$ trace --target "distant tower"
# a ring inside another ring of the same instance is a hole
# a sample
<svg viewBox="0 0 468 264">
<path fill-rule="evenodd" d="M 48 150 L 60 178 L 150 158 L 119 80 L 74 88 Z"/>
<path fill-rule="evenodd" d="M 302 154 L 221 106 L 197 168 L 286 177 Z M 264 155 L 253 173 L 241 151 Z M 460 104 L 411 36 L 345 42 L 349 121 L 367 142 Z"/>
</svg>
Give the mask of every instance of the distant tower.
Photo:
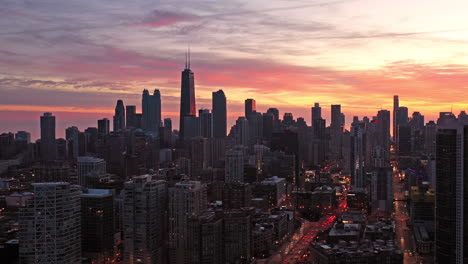
<svg viewBox="0 0 468 264">
<path fill-rule="evenodd" d="M 337 128 L 341 127 L 342 123 L 341 109 L 341 105 L 331 105 L 331 121 L 330 126 L 336 128 Z"/>
<path fill-rule="evenodd" d="M 79 153 L 79 143 L 80 145 L 79 139 L 79 135 L 80 131 L 79 130 L 76 126 L 71 126 L 73 127 L 68 127 L 65 132 L 67 142 L 68 150 L 68 157 L 69 157 L 74 160 L 78 159 Z"/>
<path fill-rule="evenodd" d="M 109 119 L 105 118 L 98 120 L 98 136 L 99 138 L 103 138 L 105 136 L 109 134 L 110 130 L 110 123 Z"/>
<path fill-rule="evenodd" d="M 19 251 L 20 263 L 60 263 L 81 264 L 81 235 L 80 202 L 79 196 L 81 192 L 79 186 L 73 185 L 63 182 L 49 182 L 47 183 L 32 183 L 34 195 L 27 203 L 27 206 L 20 209 L 19 223 L 21 227 L 19 231 L 20 246 Z"/>
<path fill-rule="evenodd" d="M 182 72 L 181 77 L 181 95 L 180 112 L 180 116 L 179 135 L 181 140 L 185 139 L 184 138 L 184 121 L 186 116 L 196 116 L 195 94 L 194 75 L 190 68 L 190 50 L 186 56 L 186 63 L 185 68 Z"/>
<path fill-rule="evenodd" d="M 316 103 L 315 102 L 314 107 L 312 107 L 312 123 L 314 123 L 313 121 L 316 120 L 318 120 L 322 118 L 321 112 L 321 108 L 319 104 L 320 103 Z"/>
<path fill-rule="evenodd" d="M 271 113 L 273 115 L 274 119 L 274 121 L 278 121 L 279 119 L 279 110 L 276 108 L 269 108 L 267 111 L 267 113 Z"/>
<path fill-rule="evenodd" d="M 252 112 L 256 111 L 256 101 L 253 99 L 246 99 L 245 102 L 245 116 L 248 120 Z"/>
<path fill-rule="evenodd" d="M 397 119 L 396 117 L 399 106 L 399 99 L 398 95 L 394 95 L 393 110 L 393 138 L 395 143 L 397 139 Z"/>
<path fill-rule="evenodd" d="M 137 123 L 136 110 L 136 106 L 132 105 L 127 105 L 126 108 L 126 127 L 129 128 L 137 128 Z"/>
<path fill-rule="evenodd" d="M 200 131 L 200 135 L 205 138 L 212 138 L 213 136 L 213 124 L 212 113 L 207 109 L 200 109 L 199 112 Z"/>
<path fill-rule="evenodd" d="M 159 89 L 154 90 L 153 95 L 149 94 L 148 90 L 144 89 L 142 97 L 142 108 L 143 128 L 148 131 L 158 131 L 161 124 L 161 97 Z"/>
<path fill-rule="evenodd" d="M 223 91 L 221 90 L 212 93 L 212 105 L 213 127 L 213 136 L 216 138 L 222 138 L 226 137 L 227 121 L 227 110 L 226 97 Z"/>
<path fill-rule="evenodd" d="M 44 113 L 44 115 L 40 117 L 41 135 L 41 155 L 43 160 L 55 160 L 57 152 L 56 142 L 55 129 L 56 127 L 55 116 L 52 115 L 52 113 Z"/>
<path fill-rule="evenodd" d="M 122 100 L 118 100 L 117 103 L 115 110 L 114 121 L 113 126 L 114 124 L 114 131 L 116 131 L 123 130 L 125 127 L 125 108 Z"/>
</svg>

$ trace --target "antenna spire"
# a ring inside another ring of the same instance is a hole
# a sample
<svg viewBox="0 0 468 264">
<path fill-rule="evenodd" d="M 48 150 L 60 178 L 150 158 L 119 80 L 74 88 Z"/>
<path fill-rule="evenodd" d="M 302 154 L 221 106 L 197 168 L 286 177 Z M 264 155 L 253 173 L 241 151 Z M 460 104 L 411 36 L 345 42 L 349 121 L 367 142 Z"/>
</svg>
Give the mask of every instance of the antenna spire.
<svg viewBox="0 0 468 264">
<path fill-rule="evenodd" d="M 190 69 L 190 45 L 188 48 L 188 69 Z"/>
</svg>

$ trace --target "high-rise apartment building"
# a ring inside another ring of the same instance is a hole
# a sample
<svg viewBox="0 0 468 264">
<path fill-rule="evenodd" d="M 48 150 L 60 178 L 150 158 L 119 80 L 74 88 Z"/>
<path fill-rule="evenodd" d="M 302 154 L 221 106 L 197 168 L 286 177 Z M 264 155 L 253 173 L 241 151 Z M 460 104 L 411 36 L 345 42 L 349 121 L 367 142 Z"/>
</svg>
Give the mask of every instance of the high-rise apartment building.
<svg viewBox="0 0 468 264">
<path fill-rule="evenodd" d="M 92 176 L 96 176 L 101 175 L 106 173 L 106 162 L 104 159 L 96 158 L 88 156 L 80 156 L 77 160 L 78 183 L 80 185 L 84 187 L 87 187 L 88 182 L 87 181 L 87 177 Z"/>
<path fill-rule="evenodd" d="M 225 157 L 225 182 L 228 183 L 236 183 L 236 182 L 240 183 L 244 182 L 244 156 L 242 151 L 240 150 L 230 150 L 226 152 Z"/>
<path fill-rule="evenodd" d="M 81 229 L 80 206 L 80 193 L 79 186 L 75 186 L 64 182 L 52 182 L 48 183 L 32 183 L 34 195 L 27 203 L 27 206 L 20 210 L 19 225 L 20 223 L 19 235 L 20 243 L 19 254 L 21 263 L 38 263 L 59 264 L 64 263 L 77 264 L 81 264 Z"/>
<path fill-rule="evenodd" d="M 129 264 L 142 263 L 163 263 L 164 247 L 166 239 L 166 218 L 167 212 L 166 205 L 167 189 L 166 182 L 162 180 L 153 180 L 153 175 L 142 175 L 133 177 L 132 179 L 124 184 L 123 224 L 124 240 L 124 262 Z"/>
<path fill-rule="evenodd" d="M 187 231 L 189 216 L 195 216 L 204 212 L 207 207 L 207 190 L 205 185 L 198 181 L 182 180 L 169 189 L 169 248 L 170 246 L 169 257 L 170 263 L 185 263 L 188 253 L 187 249 L 188 245 L 188 231 Z"/>
</svg>

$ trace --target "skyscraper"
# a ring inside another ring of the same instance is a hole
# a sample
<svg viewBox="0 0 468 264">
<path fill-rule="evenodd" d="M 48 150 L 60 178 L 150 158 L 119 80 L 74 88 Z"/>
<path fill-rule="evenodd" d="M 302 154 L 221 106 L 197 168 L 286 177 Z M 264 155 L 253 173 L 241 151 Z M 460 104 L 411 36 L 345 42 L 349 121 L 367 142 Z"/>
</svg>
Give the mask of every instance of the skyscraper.
<svg viewBox="0 0 468 264">
<path fill-rule="evenodd" d="M 207 190 L 205 185 L 198 181 L 193 181 L 183 180 L 175 184 L 175 186 L 169 189 L 169 231 L 170 263 L 184 263 L 186 257 L 188 240 L 187 242 L 188 233 L 187 231 L 189 216 L 195 216 L 203 212 L 207 207 Z"/>
<path fill-rule="evenodd" d="M 382 150 L 382 153 L 381 158 L 384 160 L 385 166 L 388 166 L 390 159 L 390 112 L 386 110 L 379 110 L 377 116 L 377 140 L 379 145 Z"/>
<path fill-rule="evenodd" d="M 226 161 L 225 170 L 225 182 L 228 183 L 243 183 L 244 181 L 244 157 L 242 151 L 238 150 L 231 150 L 226 152 L 225 157 L 225 163 Z"/>
<path fill-rule="evenodd" d="M 185 139 L 184 138 L 184 134 L 185 118 L 187 116 L 196 116 L 195 90 L 194 78 L 194 74 L 190 68 L 190 51 L 186 60 L 185 68 L 181 74 L 181 91 L 180 116 L 179 135 L 181 140 Z"/>
<path fill-rule="evenodd" d="M 439 119 L 437 123 L 436 142 L 436 193 L 435 257 L 436 263 L 455 263 L 459 264 L 468 262 L 468 227 L 465 220 L 468 219 L 468 196 L 465 194 L 468 189 L 468 161 L 467 157 L 468 143 L 468 124 L 456 119 L 452 113 L 444 114 Z"/>
<path fill-rule="evenodd" d="M 78 184 L 84 187 L 87 187 L 88 183 L 88 179 L 86 179 L 90 176 L 98 176 L 106 173 L 106 161 L 103 159 L 92 157 L 86 156 L 82 156 L 77 158 L 77 164 Z"/>
<path fill-rule="evenodd" d="M 213 122 L 212 115 L 208 109 L 200 109 L 199 111 L 200 131 L 200 135 L 205 138 L 211 138 L 213 135 Z"/>
<path fill-rule="evenodd" d="M 34 195 L 27 203 L 27 206 L 20 210 L 19 225 L 20 223 L 19 236 L 20 242 L 19 254 L 21 263 L 62 263 L 81 264 L 81 229 L 79 187 L 65 182 L 51 182 L 49 183 L 32 183 Z"/>
<path fill-rule="evenodd" d="M 131 128 L 135 128 L 137 127 L 136 106 L 131 105 L 127 105 L 126 108 L 126 127 L 128 128 L 133 127 Z"/>
<path fill-rule="evenodd" d="M 271 113 L 274 117 L 274 120 L 277 121 L 279 120 L 279 110 L 276 108 L 269 108 L 267 111 L 267 113 Z"/>
<path fill-rule="evenodd" d="M 236 124 L 234 128 L 236 144 L 247 146 L 249 142 L 250 135 L 249 124 L 248 120 L 244 117 L 240 117 L 236 120 Z"/>
<path fill-rule="evenodd" d="M 212 93 L 212 105 L 213 127 L 213 137 L 218 138 L 222 138 L 226 137 L 227 121 L 227 110 L 226 97 L 223 91 L 221 90 Z"/>
<path fill-rule="evenodd" d="M 124 255 L 125 263 L 133 264 L 136 263 L 163 263 L 163 256 L 164 250 L 166 223 L 165 221 L 167 213 L 166 204 L 167 191 L 166 182 L 162 180 L 153 180 L 151 175 L 134 176 L 131 181 L 126 182 L 124 186 L 124 209 L 123 216 L 124 238 Z"/>
<path fill-rule="evenodd" d="M 41 158 L 44 160 L 52 160 L 56 159 L 57 149 L 56 145 L 55 128 L 56 126 L 55 121 L 55 117 L 52 113 L 46 113 L 40 117 L 41 135 Z"/>
<path fill-rule="evenodd" d="M 143 122 L 142 126 L 145 130 L 150 131 L 158 131 L 161 124 L 161 98 L 160 91 L 156 89 L 154 90 L 153 95 L 149 94 L 148 90 L 144 89 L 142 97 L 142 122 Z"/>
<path fill-rule="evenodd" d="M 82 249 L 84 256 L 89 257 L 97 263 L 105 263 L 114 258 L 114 201 L 113 190 L 107 189 L 87 189 L 80 195 L 81 207 L 81 223 Z"/>
<path fill-rule="evenodd" d="M 245 116 L 248 120 L 252 112 L 256 111 L 256 101 L 253 99 L 246 99 L 245 102 Z"/>
<path fill-rule="evenodd" d="M 343 119 L 341 111 L 341 105 L 331 105 L 331 112 L 330 135 L 330 158 L 333 160 L 337 160 L 341 159 L 342 155 L 341 150 L 342 152 L 342 145 L 343 123 Z"/>
<path fill-rule="evenodd" d="M 123 130 L 125 127 L 125 108 L 122 100 L 118 100 L 117 103 L 115 110 L 115 114 L 113 118 L 113 125 L 114 131 L 116 131 Z"/>
<path fill-rule="evenodd" d="M 392 119 L 393 125 L 393 137 L 394 141 L 396 141 L 397 133 L 397 129 L 396 114 L 399 107 L 399 99 L 398 95 L 394 95 L 393 110 L 393 121 Z"/>
<path fill-rule="evenodd" d="M 314 120 L 317 120 L 322 118 L 321 112 L 321 108 L 319 104 L 320 103 L 315 103 L 313 108 L 312 106 L 312 124 Z"/>
<path fill-rule="evenodd" d="M 341 109 L 341 105 L 331 105 L 331 121 L 330 125 L 331 127 L 335 127 L 337 128 L 342 127 L 342 122 Z"/>
<path fill-rule="evenodd" d="M 103 119 L 98 120 L 98 137 L 101 138 L 109 134 L 110 130 L 110 122 L 107 118 L 103 118 Z"/>
<path fill-rule="evenodd" d="M 79 155 L 79 143 L 80 145 L 79 138 L 79 134 L 80 132 L 76 126 L 72 126 L 67 128 L 65 133 L 67 142 L 68 152 L 68 157 L 73 160 L 77 159 Z"/>
</svg>

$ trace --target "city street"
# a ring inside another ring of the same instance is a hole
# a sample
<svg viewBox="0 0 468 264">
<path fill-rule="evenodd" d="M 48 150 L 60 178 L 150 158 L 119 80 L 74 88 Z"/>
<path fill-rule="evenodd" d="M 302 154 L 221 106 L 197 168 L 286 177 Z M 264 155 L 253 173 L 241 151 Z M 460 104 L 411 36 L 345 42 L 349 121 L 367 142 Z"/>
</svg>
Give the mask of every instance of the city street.
<svg viewBox="0 0 468 264">
<path fill-rule="evenodd" d="M 394 217 L 396 229 L 396 241 L 400 248 L 404 254 L 404 264 L 413 264 L 417 263 L 417 259 L 416 246 L 413 234 L 411 229 L 407 226 L 407 220 L 409 219 L 407 205 L 406 201 L 399 201 L 405 199 L 404 191 L 402 183 L 400 183 L 398 174 L 399 173 L 395 172 L 393 181 L 394 197 L 396 201 L 394 202 L 395 206 L 395 213 Z"/>
<path fill-rule="evenodd" d="M 330 215 L 323 216 L 318 222 L 311 222 L 306 220 L 302 220 L 302 226 L 296 232 L 289 243 L 285 243 L 278 251 L 277 253 L 271 256 L 268 260 L 260 261 L 257 263 L 267 263 L 271 264 L 282 263 L 295 263 L 298 261 L 303 261 L 308 249 L 310 244 L 316 237 L 319 233 L 328 229 L 332 227 L 337 217 L 342 215 L 345 210 L 347 206 L 346 201 L 341 201 L 337 209 L 334 210 L 334 214 Z"/>
</svg>

